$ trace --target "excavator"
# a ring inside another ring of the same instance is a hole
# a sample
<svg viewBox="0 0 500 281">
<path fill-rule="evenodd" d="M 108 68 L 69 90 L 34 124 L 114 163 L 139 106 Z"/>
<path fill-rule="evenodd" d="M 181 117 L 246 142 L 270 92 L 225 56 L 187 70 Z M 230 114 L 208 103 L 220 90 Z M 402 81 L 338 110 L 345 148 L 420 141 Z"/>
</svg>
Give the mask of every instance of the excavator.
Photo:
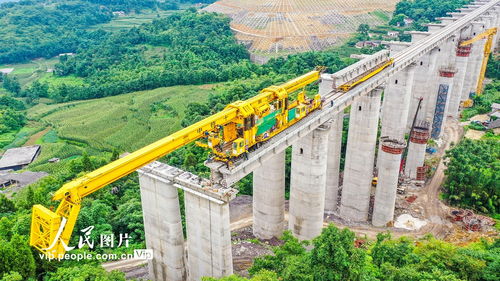
<svg viewBox="0 0 500 281">
<path fill-rule="evenodd" d="M 183 146 L 195 141 L 202 140 L 196 144 L 212 150 L 215 160 L 229 162 L 247 153 L 258 144 L 264 142 L 302 119 L 322 106 L 322 101 L 319 94 L 309 99 L 305 93 L 305 87 L 318 81 L 322 70 L 318 69 L 278 86 L 272 86 L 263 90 L 257 95 L 245 101 L 238 101 L 229 105 L 222 111 L 123 157 L 81 177 L 67 183 L 54 193 L 52 200 L 61 201 L 55 212 L 41 205 L 34 205 L 32 211 L 32 218 L 30 240 L 30 244 L 47 256 L 62 257 L 68 249 L 68 245 L 81 207 L 82 199 L 111 183 L 164 156 Z M 299 92 L 295 100 L 291 100 L 291 93 Z"/>
<path fill-rule="evenodd" d="M 492 52 L 493 42 L 494 37 L 497 33 L 497 27 L 491 28 L 469 40 L 465 41 L 460 44 L 460 47 L 468 46 L 478 41 L 483 39 L 487 39 L 484 47 L 483 54 L 484 57 L 482 63 L 481 67 L 480 74 L 476 88 L 476 95 L 480 95 L 483 93 L 484 83 L 486 72 L 487 66 L 491 52 Z M 473 99 L 469 99 L 463 102 L 462 107 L 469 108 L 473 106 Z"/>
</svg>

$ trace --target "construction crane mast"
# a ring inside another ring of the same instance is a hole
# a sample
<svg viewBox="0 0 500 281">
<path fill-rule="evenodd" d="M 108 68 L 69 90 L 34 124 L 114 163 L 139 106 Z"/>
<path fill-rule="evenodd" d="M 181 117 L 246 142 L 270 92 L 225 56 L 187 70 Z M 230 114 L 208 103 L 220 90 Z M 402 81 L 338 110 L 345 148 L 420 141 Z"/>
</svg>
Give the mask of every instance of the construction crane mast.
<svg viewBox="0 0 500 281">
<path fill-rule="evenodd" d="M 491 28 L 469 40 L 465 41 L 460 44 L 460 47 L 464 47 L 472 44 L 478 41 L 483 39 L 487 39 L 484 47 L 483 54 L 484 57 L 482 63 L 481 67 L 480 74 L 476 88 L 476 94 L 480 96 L 483 92 L 484 87 L 484 83 L 489 57 L 492 51 L 494 37 L 497 33 L 497 27 Z M 470 98 L 469 100 L 465 101 L 463 105 L 465 107 L 470 107 L 474 104 Z"/>
<path fill-rule="evenodd" d="M 46 255 L 60 256 L 66 252 L 81 206 L 82 199 L 109 184 L 166 155 L 183 146 L 200 139 L 206 139 L 207 144 L 199 144 L 211 149 L 214 156 L 219 160 L 228 162 L 246 153 L 258 143 L 264 141 L 289 127 L 315 110 L 321 107 L 321 99 L 318 94 L 312 99 L 307 98 L 304 91 L 305 87 L 319 80 L 321 71 L 315 70 L 279 86 L 272 86 L 263 90 L 258 95 L 245 101 L 238 101 L 227 106 L 224 110 L 158 141 L 72 181 L 63 185 L 53 196 L 52 200 L 61 200 L 55 213 L 41 205 L 33 205 L 30 244 Z M 294 102 L 289 100 L 289 94 L 302 90 Z"/>
</svg>

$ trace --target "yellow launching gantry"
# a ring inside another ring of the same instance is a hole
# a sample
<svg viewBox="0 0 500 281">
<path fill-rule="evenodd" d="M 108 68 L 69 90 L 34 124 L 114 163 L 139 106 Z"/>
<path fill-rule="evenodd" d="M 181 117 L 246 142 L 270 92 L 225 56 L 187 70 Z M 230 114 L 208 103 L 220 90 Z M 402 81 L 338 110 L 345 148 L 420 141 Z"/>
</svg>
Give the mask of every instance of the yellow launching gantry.
<svg viewBox="0 0 500 281">
<path fill-rule="evenodd" d="M 487 40 L 484 47 L 483 52 L 484 57 L 482 63 L 479 77 L 478 82 L 476 89 L 476 94 L 480 96 L 483 92 L 484 83 L 489 57 L 492 51 L 494 37 L 497 33 L 497 28 L 491 28 L 469 40 L 465 41 L 460 44 L 460 47 L 464 47 L 472 44 L 478 41 L 486 38 Z M 468 108 L 473 106 L 473 102 L 470 98 L 464 102 L 462 106 Z"/>
<path fill-rule="evenodd" d="M 52 199 L 61 201 L 55 213 L 41 205 L 33 205 L 30 241 L 30 245 L 49 256 L 60 257 L 66 252 L 81 206 L 81 202 L 83 198 L 111 183 L 164 156 L 183 146 L 200 139 L 206 139 L 205 143 L 198 144 L 211 149 L 215 158 L 220 161 L 229 162 L 246 153 L 260 143 L 270 138 L 294 124 L 315 110 L 321 108 L 322 103 L 320 95 L 316 95 L 313 99 L 308 99 L 304 91 L 305 87 L 319 80 L 321 71 L 315 70 L 279 86 L 273 86 L 262 90 L 260 94 L 245 101 L 238 101 L 227 106 L 224 110 L 141 149 L 70 182 L 64 185 L 54 194 Z M 295 101 L 291 101 L 290 94 L 300 91 Z"/>
<path fill-rule="evenodd" d="M 394 59 L 390 58 L 377 66 L 374 68 L 369 70 L 353 80 L 338 87 L 338 91 L 339 90 L 343 92 L 347 92 L 358 85 L 366 81 L 382 71 L 394 63 Z"/>
</svg>

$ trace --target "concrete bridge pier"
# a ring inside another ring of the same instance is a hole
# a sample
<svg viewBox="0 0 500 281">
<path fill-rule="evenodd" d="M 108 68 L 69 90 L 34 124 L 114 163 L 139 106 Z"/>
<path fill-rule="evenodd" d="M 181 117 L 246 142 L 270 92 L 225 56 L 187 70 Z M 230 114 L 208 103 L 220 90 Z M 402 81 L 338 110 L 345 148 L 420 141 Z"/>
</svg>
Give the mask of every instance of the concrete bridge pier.
<svg viewBox="0 0 500 281">
<path fill-rule="evenodd" d="M 376 226 L 384 226 L 393 220 L 396 195 L 401 164 L 401 155 L 406 145 L 404 138 L 406 130 L 409 109 L 409 105 L 415 69 L 415 65 L 411 65 L 396 74 L 388 80 L 384 96 L 382 116 L 382 137 L 380 140 L 380 147 L 377 160 L 378 176 L 378 183 L 376 189 L 373 214 L 372 219 L 372 224 Z"/>
<path fill-rule="evenodd" d="M 425 172 L 424 167 L 425 155 L 427 146 L 427 142 L 429 138 L 429 123 L 425 121 L 417 121 L 413 130 L 410 136 L 410 140 L 408 149 L 408 153 L 406 161 L 405 170 L 405 174 L 412 179 L 421 180 L 425 180 L 423 173 Z"/>
<path fill-rule="evenodd" d="M 322 229 L 323 223 L 325 200 L 326 173 L 327 165 L 328 143 L 329 124 L 324 124 L 307 135 L 300 138 L 292 147 L 291 185 L 290 196 L 289 219 L 289 228 L 295 236 L 301 240 L 308 240 L 312 239 L 320 234 Z"/>
<path fill-rule="evenodd" d="M 187 246 L 189 275 L 188 273 L 188 280 L 195 281 L 201 280 L 202 277 L 207 276 L 219 278 L 233 274 L 233 267 L 231 247 L 231 239 L 229 209 L 229 202 L 221 201 L 202 195 L 189 192 L 184 192 L 185 199 L 186 219 L 187 235 L 188 239 Z"/>
<path fill-rule="evenodd" d="M 482 61 L 484 44 L 480 41 L 472 44 L 471 47 L 471 51 L 468 62 L 466 74 L 462 90 L 461 97 L 462 102 L 467 100 L 470 98 L 471 90 L 477 86 L 478 70 L 478 66 Z M 484 22 L 472 22 L 472 26 L 471 33 L 469 36 L 471 38 L 483 32 L 485 26 Z"/>
<path fill-rule="evenodd" d="M 439 57 L 440 66 L 437 75 L 439 76 L 438 83 L 438 90 L 434 89 L 430 94 L 429 106 L 426 111 L 427 115 L 427 120 L 432 120 L 432 130 L 431 134 L 434 139 L 439 138 L 446 120 L 451 97 L 451 96 L 459 94 L 453 91 L 454 79 L 457 69 L 455 66 L 455 57 L 453 51 L 455 47 L 455 36 L 449 38 L 442 47 Z"/>
<path fill-rule="evenodd" d="M 360 97 L 354 101 L 351 107 L 346 157 L 345 164 L 343 185 L 340 209 L 340 216 L 344 219 L 354 221 L 367 221 L 371 191 L 378 128 L 382 88 L 376 88 L 369 95 Z"/>
<path fill-rule="evenodd" d="M 343 117 L 344 113 L 340 111 L 332 120 L 328 138 L 328 147 L 326 180 L 325 201 L 325 213 L 330 214 L 336 212 L 337 210 L 339 188 L 340 168 L 341 148 L 342 144 L 343 124 Z"/>
<path fill-rule="evenodd" d="M 394 139 L 387 137 L 380 138 L 381 146 L 379 153 L 378 163 L 380 164 L 378 172 L 378 183 L 376 189 L 373 213 L 372 218 L 372 224 L 377 227 L 388 226 L 394 219 L 394 212 L 400 168 L 402 154 L 406 145 L 404 139 Z"/>
<path fill-rule="evenodd" d="M 430 92 L 437 87 L 435 83 L 437 70 L 439 50 L 435 48 L 416 61 L 415 70 L 413 84 L 411 91 L 412 95 L 410 103 L 410 109 L 408 114 L 406 131 L 409 132 L 413 123 L 419 102 L 420 98 L 423 98 L 417 120 L 423 120 L 427 118 L 426 113 L 427 109 L 429 106 L 431 98 Z M 431 32 L 415 32 L 411 32 L 413 44 L 431 35 Z"/>
<path fill-rule="evenodd" d="M 475 47 L 475 52 L 471 55 L 474 59 L 473 64 L 471 75 L 472 82 L 470 86 L 469 92 L 475 94 L 477 89 L 478 83 L 479 78 L 483 60 L 485 55 L 483 54 L 486 41 L 487 40 L 483 39 L 474 43 Z M 481 29 L 478 34 L 483 32 L 487 30 L 490 26 L 491 17 L 485 17 L 480 18 L 481 23 L 483 24 Z"/>
<path fill-rule="evenodd" d="M 152 174 L 139 170 L 139 177 L 144 223 L 146 243 L 146 247 L 153 250 L 153 259 L 148 261 L 149 276 L 154 280 L 181 281 L 186 280 L 184 240 L 179 203 L 178 190 L 170 181 L 156 177 Z"/>
<path fill-rule="evenodd" d="M 381 115 L 381 122 L 382 126 L 381 131 L 381 136 L 393 136 L 399 139 L 404 138 L 408 118 L 413 85 L 414 79 L 415 65 L 413 64 L 398 72 L 388 79 L 384 94 L 384 98 L 382 104 L 383 107 Z"/>
<path fill-rule="evenodd" d="M 269 239 L 273 237 L 279 237 L 283 234 L 285 219 L 285 150 L 269 159 L 253 172 L 253 232 L 255 236 L 261 239 Z"/>
<path fill-rule="evenodd" d="M 460 43 L 467 38 L 471 31 L 471 26 L 468 26 L 461 30 L 455 44 L 455 49 L 452 49 L 453 54 L 456 56 L 455 60 L 455 64 L 457 71 L 455 75 L 455 79 L 453 81 L 453 92 L 450 99 L 447 115 L 457 119 L 459 111 L 461 101 L 464 83 L 467 73 L 467 66 L 470 54 L 467 49 L 459 46 Z"/>
</svg>

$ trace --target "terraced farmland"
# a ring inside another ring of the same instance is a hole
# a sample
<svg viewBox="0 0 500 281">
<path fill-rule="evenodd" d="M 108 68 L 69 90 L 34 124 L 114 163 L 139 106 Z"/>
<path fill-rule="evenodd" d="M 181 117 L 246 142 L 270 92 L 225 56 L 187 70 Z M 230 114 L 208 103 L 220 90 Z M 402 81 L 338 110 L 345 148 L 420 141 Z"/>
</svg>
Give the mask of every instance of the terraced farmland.
<svg viewBox="0 0 500 281">
<path fill-rule="evenodd" d="M 232 18 L 231 26 L 239 41 L 244 43 L 253 53 L 290 53 L 313 50 L 321 50 L 341 43 L 358 29 L 359 24 L 379 25 L 387 22 L 389 15 L 394 9 L 398 0 L 264 0 L 221 0 L 203 9 L 207 11 L 222 13 Z"/>
<path fill-rule="evenodd" d="M 46 126 L 52 128 L 47 135 L 40 138 L 36 143 L 42 145 L 42 154 L 32 166 L 36 166 L 38 170 L 52 170 L 47 167 L 57 167 L 60 165 L 46 164 L 47 160 L 53 157 L 64 159 L 80 154 L 85 149 L 97 152 L 105 150 L 110 151 L 115 148 L 122 152 L 135 150 L 170 134 L 181 128 L 181 124 L 187 104 L 191 102 L 205 103 L 211 90 L 205 86 L 178 86 L 139 92 L 99 99 L 58 104 L 40 104 L 30 109 L 28 113 L 30 119 L 38 120 Z"/>
</svg>

